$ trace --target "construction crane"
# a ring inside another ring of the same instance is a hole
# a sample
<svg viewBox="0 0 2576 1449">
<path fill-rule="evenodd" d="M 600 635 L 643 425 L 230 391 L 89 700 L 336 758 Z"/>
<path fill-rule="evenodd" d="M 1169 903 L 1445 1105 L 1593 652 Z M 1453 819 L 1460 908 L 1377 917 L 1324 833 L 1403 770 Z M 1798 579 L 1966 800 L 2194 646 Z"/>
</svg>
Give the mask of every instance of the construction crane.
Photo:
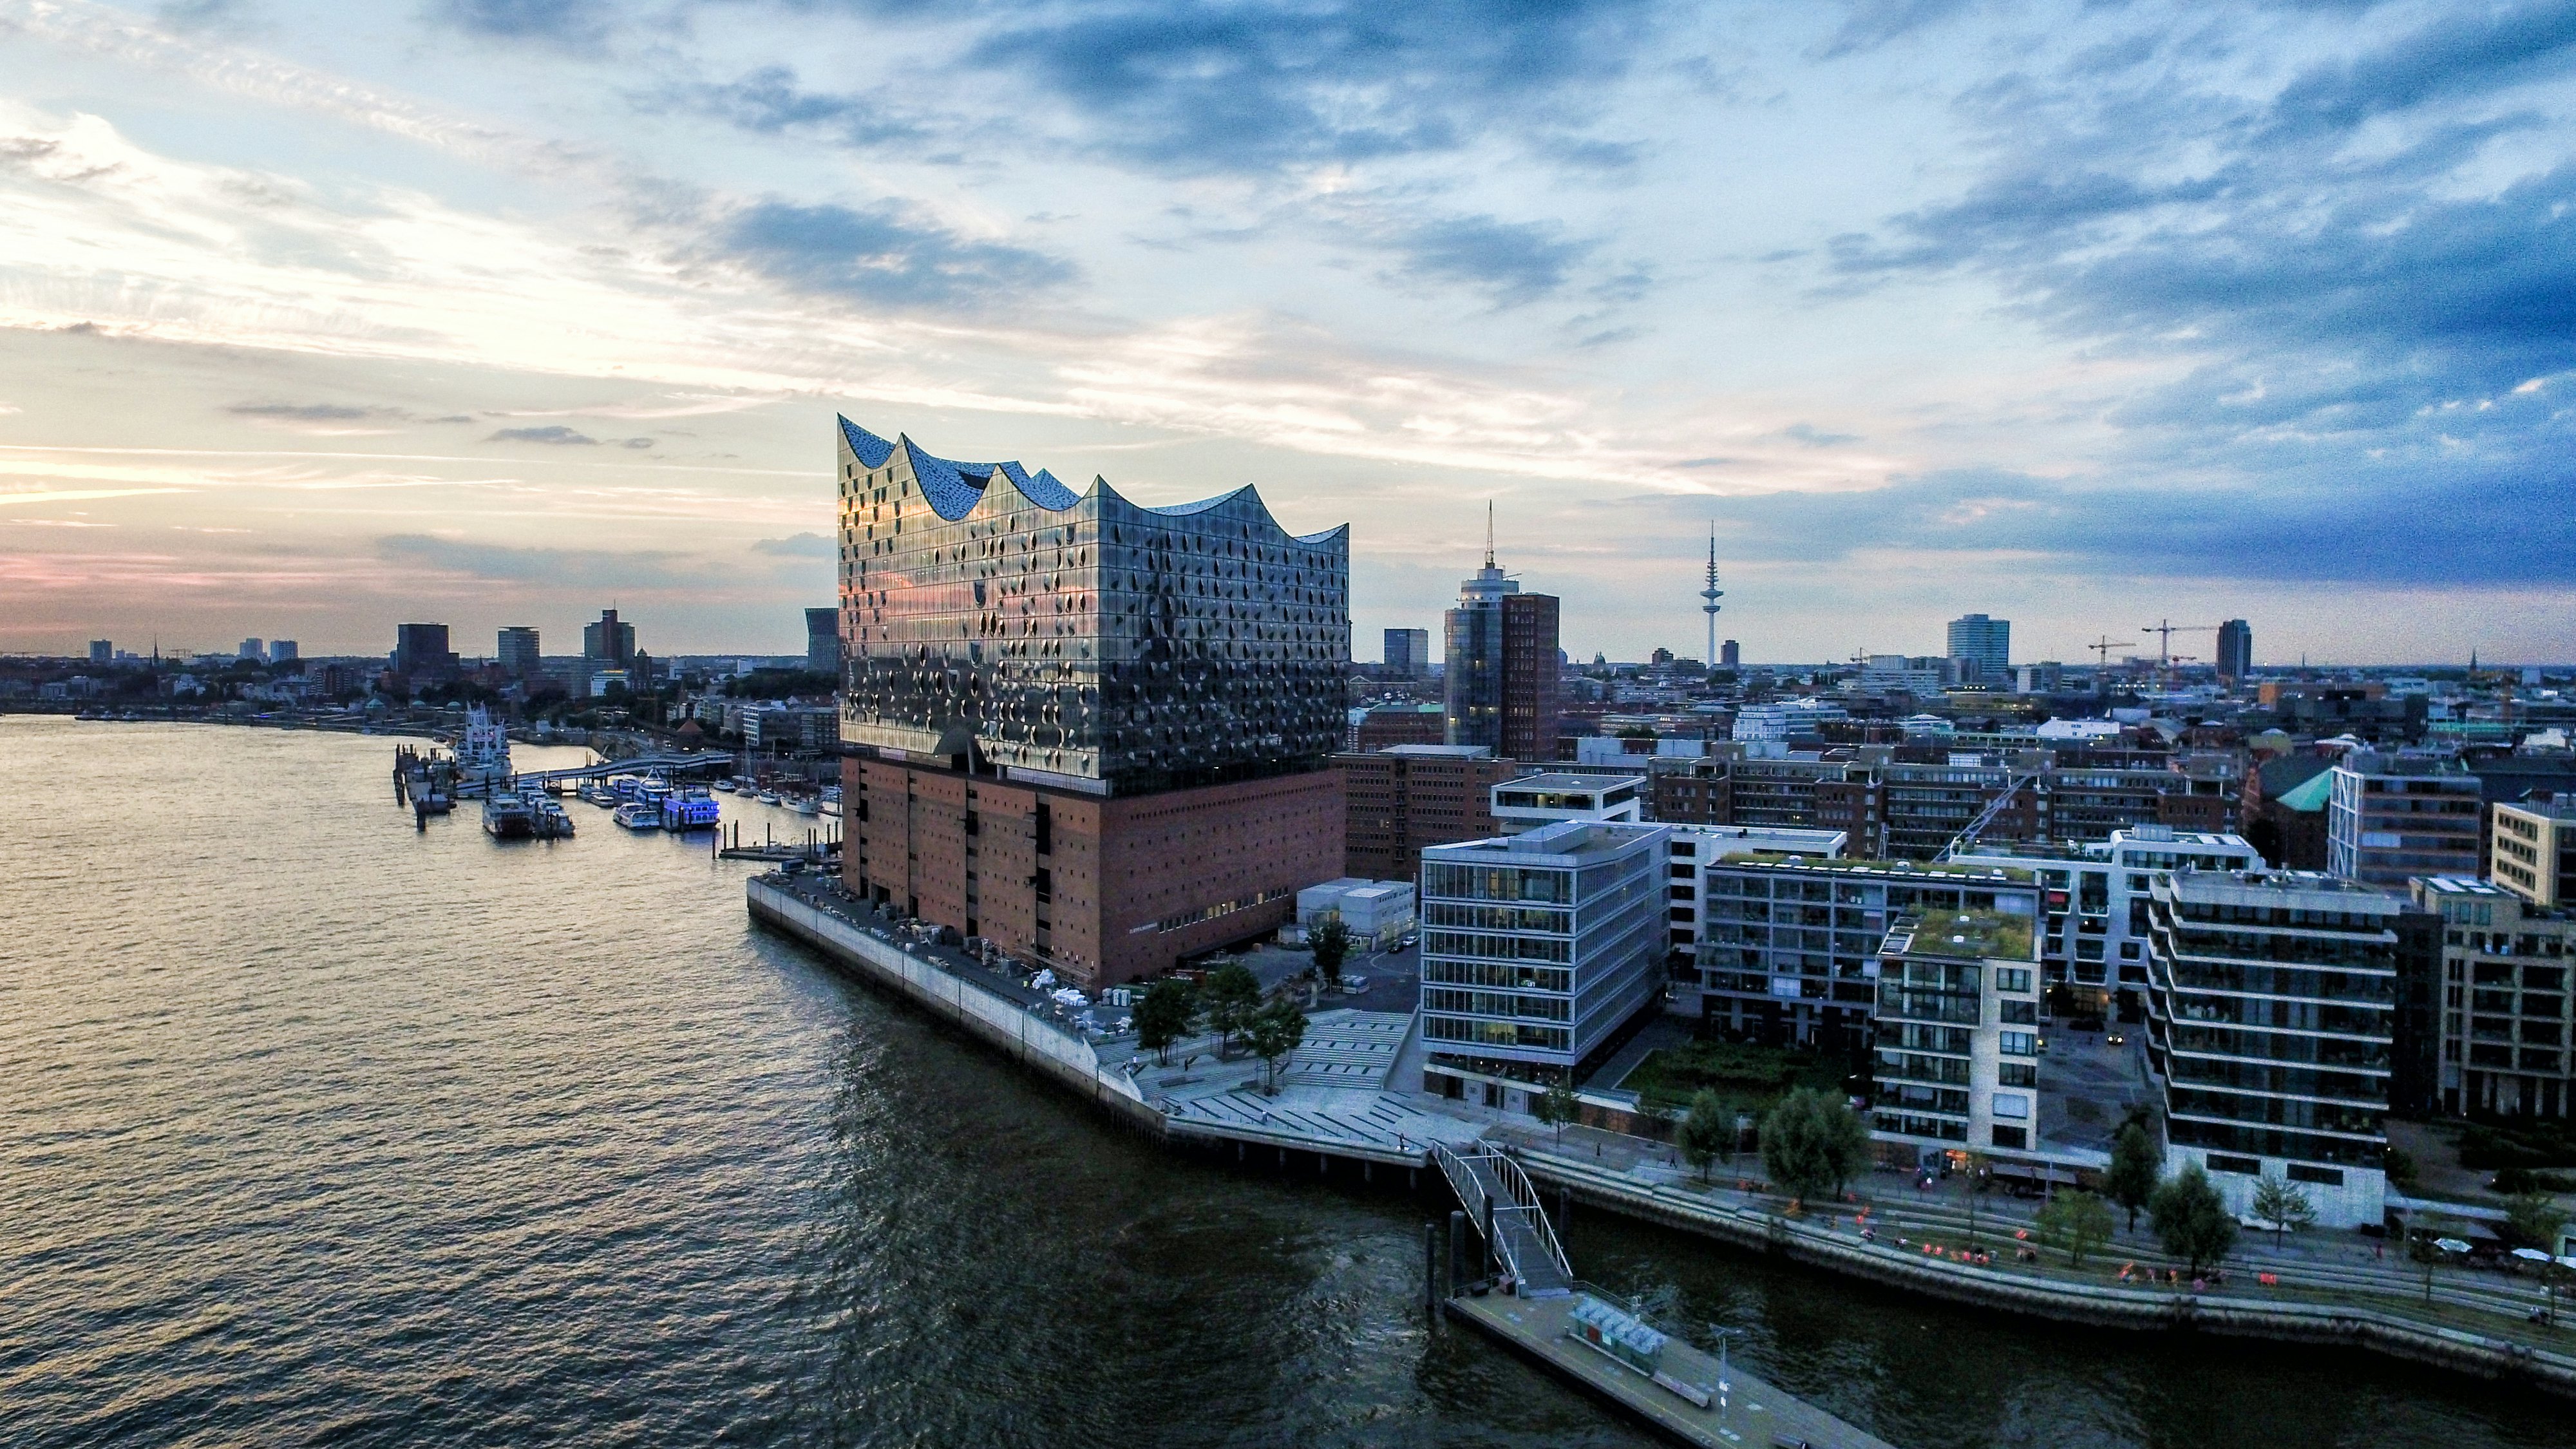
<svg viewBox="0 0 2576 1449">
<path fill-rule="evenodd" d="M 2160 635 L 2159 669 L 2169 669 L 2172 659 L 2170 652 L 2170 636 L 2176 633 L 2209 632 L 2215 633 L 2220 626 L 2172 626 L 2168 620 L 2162 620 L 2156 625 L 2138 626 L 2142 632 L 2156 632 Z"/>
<path fill-rule="evenodd" d="M 2107 659 L 2108 651 L 2113 648 L 2135 647 L 2136 641 L 2110 641 L 2104 634 L 2094 643 L 2082 646 L 2097 653 L 2097 667 L 2107 667 Z"/>
</svg>

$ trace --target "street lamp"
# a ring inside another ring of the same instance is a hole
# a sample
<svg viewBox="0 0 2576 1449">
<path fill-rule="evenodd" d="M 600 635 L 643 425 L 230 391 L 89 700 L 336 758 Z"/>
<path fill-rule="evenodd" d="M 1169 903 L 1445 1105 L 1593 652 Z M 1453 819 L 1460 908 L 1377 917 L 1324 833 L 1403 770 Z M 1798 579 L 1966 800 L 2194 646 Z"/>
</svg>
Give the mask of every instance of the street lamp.
<svg viewBox="0 0 2576 1449">
<path fill-rule="evenodd" d="M 1746 1329 L 1713 1327 L 1709 1330 L 1718 1337 L 1720 1371 L 1716 1387 L 1722 1423 L 1731 1423 L 1730 1399 L 1731 1389 L 1727 1366 L 1727 1341 L 1732 1336 L 1747 1333 Z"/>
</svg>

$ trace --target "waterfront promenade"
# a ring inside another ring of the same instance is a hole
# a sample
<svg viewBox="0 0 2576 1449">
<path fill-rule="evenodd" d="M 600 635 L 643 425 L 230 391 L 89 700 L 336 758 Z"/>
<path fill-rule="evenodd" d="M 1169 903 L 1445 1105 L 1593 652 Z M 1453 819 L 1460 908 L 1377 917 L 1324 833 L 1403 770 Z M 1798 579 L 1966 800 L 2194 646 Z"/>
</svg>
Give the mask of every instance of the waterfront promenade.
<svg viewBox="0 0 2576 1449">
<path fill-rule="evenodd" d="M 1504 1144 L 1542 1187 L 1580 1204 L 1935 1297 L 2086 1324 L 2353 1345 L 2462 1372 L 2576 1394 L 2576 1335 L 2529 1318 L 2542 1301 L 2536 1284 L 2398 1262 L 2365 1262 L 2351 1241 L 2281 1247 L 2248 1237 L 2227 1262 L 2228 1281 L 2199 1290 L 2116 1279 L 2116 1269 L 2176 1267 L 2140 1235 L 2125 1232 L 2080 1269 L 2052 1250 L 2017 1258 L 2033 1206 L 1995 1197 L 1977 1203 L 1973 1224 L 1965 1202 L 1875 1193 L 1876 1178 L 1855 1185 L 1857 1201 L 1800 1213 L 1731 1167 L 1702 1184 L 1660 1143 L 1583 1127 L 1554 1131 L 1407 1090 L 1404 1066 L 1418 1067 L 1420 1042 L 1387 1013 L 1318 1012 L 1306 1048 L 1283 1065 L 1279 1095 L 1259 1091 L 1260 1062 L 1220 1056 L 1213 1038 L 1178 1044 L 1166 1064 L 1083 1022 L 1045 995 L 958 952 L 919 941 L 824 877 L 767 875 L 748 884 L 755 916 L 805 939 L 1165 1141 L 1328 1169 L 1333 1161 L 1419 1172 L 1431 1145 Z M 1973 1243 L 1991 1255 L 1982 1266 L 1958 1258 Z"/>
</svg>

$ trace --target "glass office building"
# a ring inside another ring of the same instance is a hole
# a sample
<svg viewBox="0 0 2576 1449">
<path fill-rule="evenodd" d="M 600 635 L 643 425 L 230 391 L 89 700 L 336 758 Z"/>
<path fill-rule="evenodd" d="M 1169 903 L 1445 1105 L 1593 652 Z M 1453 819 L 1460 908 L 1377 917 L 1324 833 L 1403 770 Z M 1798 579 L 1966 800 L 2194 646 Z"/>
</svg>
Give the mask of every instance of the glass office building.
<svg viewBox="0 0 2576 1449">
<path fill-rule="evenodd" d="M 1638 1017 L 1661 1007 L 1665 827 L 1571 820 L 1506 837 L 1425 849 L 1420 882 L 1422 1030 L 1431 1055 L 1424 1088 L 1456 1097 L 1479 1078 L 1494 1105 L 1526 1107 L 1502 1093 L 1506 1083 L 1544 1083 L 1591 1065 Z"/>
</svg>

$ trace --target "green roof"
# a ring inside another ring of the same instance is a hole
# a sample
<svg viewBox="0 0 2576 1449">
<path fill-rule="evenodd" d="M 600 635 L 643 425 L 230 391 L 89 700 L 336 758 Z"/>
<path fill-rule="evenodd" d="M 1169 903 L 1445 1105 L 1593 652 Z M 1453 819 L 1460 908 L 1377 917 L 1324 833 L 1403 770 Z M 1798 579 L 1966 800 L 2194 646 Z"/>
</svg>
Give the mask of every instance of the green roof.
<svg viewBox="0 0 2576 1449">
<path fill-rule="evenodd" d="M 2332 770 L 2320 772 L 2276 799 L 2281 808 L 2304 813 L 2323 811 L 2330 797 L 2332 786 Z"/>
</svg>

